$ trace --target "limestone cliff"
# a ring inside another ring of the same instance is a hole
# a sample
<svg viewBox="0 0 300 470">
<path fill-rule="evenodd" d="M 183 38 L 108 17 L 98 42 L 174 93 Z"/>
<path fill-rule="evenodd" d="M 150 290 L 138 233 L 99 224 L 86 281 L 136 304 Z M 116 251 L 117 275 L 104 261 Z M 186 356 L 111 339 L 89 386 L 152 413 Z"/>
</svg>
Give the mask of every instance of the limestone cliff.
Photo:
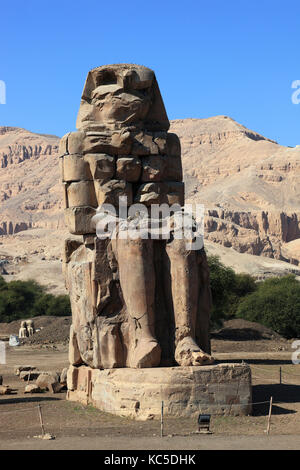
<svg viewBox="0 0 300 470">
<path fill-rule="evenodd" d="M 290 261 L 297 264 L 300 259 L 289 250 L 282 250 L 283 245 L 300 237 L 300 191 L 299 187 L 300 167 L 300 147 L 292 148 L 283 147 L 255 132 L 248 129 L 226 116 L 218 116 L 213 118 L 176 120 L 172 122 L 171 129 L 179 135 L 183 150 L 183 164 L 187 193 L 187 202 L 202 202 L 206 208 L 205 237 L 212 241 L 235 249 L 240 252 L 266 256 Z"/>
<path fill-rule="evenodd" d="M 34 227 L 58 228 L 61 224 L 60 212 L 62 195 L 58 177 L 58 138 L 55 136 L 35 134 L 23 129 L 11 127 L 0 127 L 0 202 L 1 206 L 0 219 L 0 235 L 13 234 Z"/>
</svg>

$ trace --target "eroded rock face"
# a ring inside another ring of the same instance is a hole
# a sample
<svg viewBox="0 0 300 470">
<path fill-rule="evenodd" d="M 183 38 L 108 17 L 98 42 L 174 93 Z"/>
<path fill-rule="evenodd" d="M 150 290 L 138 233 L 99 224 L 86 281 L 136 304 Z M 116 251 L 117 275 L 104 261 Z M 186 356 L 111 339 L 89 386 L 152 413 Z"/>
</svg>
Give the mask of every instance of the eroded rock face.
<svg viewBox="0 0 300 470">
<path fill-rule="evenodd" d="M 125 196 L 129 211 L 133 203 L 143 204 L 147 215 L 152 204 L 176 204 L 179 209 L 185 204 L 179 138 L 174 134 L 168 133 L 169 123 L 154 72 L 146 67 L 128 64 L 119 64 L 96 68 L 89 73 L 84 88 L 77 123 L 78 131 L 67 134 L 60 141 L 61 170 L 65 197 L 65 220 L 71 234 L 82 236 L 82 241 L 69 239 L 65 242 L 64 273 L 71 300 L 73 321 L 70 338 L 70 363 L 74 368 L 84 364 L 95 369 L 106 369 L 126 367 L 140 368 L 179 364 L 185 366 L 210 364 L 209 317 L 211 305 L 208 268 L 204 250 L 187 248 L 186 240 L 175 239 L 173 231 L 168 239 L 141 237 L 123 239 L 120 235 L 123 223 L 133 220 L 142 223 L 136 213 L 122 219 L 118 199 Z M 114 239 L 96 237 L 96 209 L 110 203 L 115 209 L 116 235 Z"/>
<path fill-rule="evenodd" d="M 58 215 L 61 210 L 61 189 L 58 183 L 58 153 L 59 139 L 55 136 L 35 134 L 24 129 L 9 127 L 0 127 L 0 202 L 1 206 L 0 217 L 0 235 L 11 235 L 38 226 L 58 227 L 62 225 L 62 218 Z"/>
<path fill-rule="evenodd" d="M 265 256 L 298 264 L 300 259 L 296 250 L 287 252 L 285 246 L 293 240 L 299 239 L 300 234 L 299 191 L 298 179 L 300 164 L 300 147 L 290 148 L 282 146 L 243 126 L 226 116 L 218 116 L 207 119 L 189 119 L 172 121 L 171 129 L 179 135 L 182 146 L 182 155 L 187 202 L 200 201 L 206 206 L 206 223 L 205 238 L 215 243 L 233 248 L 239 252 Z"/>
<path fill-rule="evenodd" d="M 299 214 L 295 213 L 287 214 L 283 212 L 267 211 L 242 212 L 217 208 L 213 209 L 207 209 L 206 213 L 205 226 L 206 238 L 211 241 L 222 244 L 227 247 L 232 247 L 238 252 L 256 255 L 261 255 L 291 262 L 294 264 L 298 264 L 300 258 L 284 250 L 284 246 L 293 240 L 297 240 L 300 236 Z"/>
</svg>

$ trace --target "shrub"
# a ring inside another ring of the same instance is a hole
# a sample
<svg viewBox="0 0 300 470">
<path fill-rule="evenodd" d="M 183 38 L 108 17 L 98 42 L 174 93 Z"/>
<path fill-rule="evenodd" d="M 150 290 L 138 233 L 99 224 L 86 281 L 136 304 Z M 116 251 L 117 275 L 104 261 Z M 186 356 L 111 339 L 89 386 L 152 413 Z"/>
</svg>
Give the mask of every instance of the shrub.
<svg viewBox="0 0 300 470">
<path fill-rule="evenodd" d="M 8 322 L 20 319 L 24 319 L 40 315 L 69 316 L 71 312 L 69 297 L 64 295 L 56 296 L 50 294 L 46 294 L 44 288 L 36 282 L 32 280 L 26 281 L 13 281 L 6 283 L 3 277 L 0 276 L 0 322 Z"/>
<path fill-rule="evenodd" d="M 60 316 L 71 316 L 71 309 L 69 297 L 65 295 L 54 296 L 50 294 L 45 294 L 35 303 L 35 307 L 36 315 Z"/>
<path fill-rule="evenodd" d="M 300 337 L 300 284 L 292 274 L 281 278 L 272 278 L 259 283 L 257 290 L 245 298 L 241 300 L 238 306 L 236 316 L 251 321 L 260 323 L 272 329 L 281 335 L 289 338 Z"/>
<path fill-rule="evenodd" d="M 233 269 L 224 265 L 220 260 L 218 256 L 208 256 L 208 262 L 210 270 L 210 281 L 212 294 L 213 306 L 211 318 L 212 327 L 216 328 L 220 326 L 224 319 L 232 318 L 235 314 L 240 301 L 244 297 L 250 293 L 254 292 L 256 288 L 256 284 L 254 278 L 247 274 L 236 274 Z"/>
</svg>

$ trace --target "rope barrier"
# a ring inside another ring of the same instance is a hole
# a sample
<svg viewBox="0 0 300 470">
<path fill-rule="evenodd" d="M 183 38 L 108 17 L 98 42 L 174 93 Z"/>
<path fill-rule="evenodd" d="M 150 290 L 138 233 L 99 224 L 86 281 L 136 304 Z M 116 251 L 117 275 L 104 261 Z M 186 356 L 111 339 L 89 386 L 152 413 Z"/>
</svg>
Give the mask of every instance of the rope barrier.
<svg viewBox="0 0 300 470">
<path fill-rule="evenodd" d="M 284 370 L 282 370 L 282 373 L 289 375 L 296 376 L 296 377 L 300 377 L 300 375 L 298 374 L 294 374 L 290 372 L 288 372 Z"/>
<path fill-rule="evenodd" d="M 272 373 L 276 373 L 277 371 L 277 369 L 274 370 L 276 371 L 266 369 L 251 365 L 251 368 L 258 370 L 266 371 L 267 372 Z M 282 373 L 286 373 L 284 374 L 300 377 L 300 375 L 298 374 L 294 374 L 283 369 L 282 368 Z"/>
<path fill-rule="evenodd" d="M 277 383 L 276 380 L 277 380 L 276 378 L 272 379 L 268 378 L 263 378 L 264 381 L 267 381 L 273 383 Z M 253 376 L 251 377 L 258 380 L 262 380 L 262 377 Z"/>
<path fill-rule="evenodd" d="M 258 370 L 266 371 L 266 372 L 270 373 L 274 373 L 274 371 L 262 368 L 256 366 L 252 366 L 251 364 L 251 368 Z"/>
<path fill-rule="evenodd" d="M 230 407 L 237 406 L 242 407 L 240 406 L 258 405 L 270 403 L 268 399 L 267 401 L 263 401 L 246 403 L 230 403 L 232 404 L 224 403 L 201 403 L 195 404 L 195 407 L 201 408 L 202 407 Z M 25 412 L 38 409 L 40 407 L 38 406 L 24 410 L 20 410 L 0 411 L 0 415 L 2 413 L 12 413 Z M 108 412 L 120 412 L 133 411 L 133 409 L 117 408 L 111 408 Z M 173 406 L 175 407 L 181 403 L 185 403 L 185 408 L 188 406 L 185 402 L 173 402 L 169 403 L 169 404 L 165 402 L 165 408 L 169 408 Z M 159 407 L 155 408 L 151 406 L 151 410 L 159 412 L 162 409 Z M 56 414 L 59 412 L 55 410 L 47 410 L 47 413 L 51 413 Z M 273 401 L 274 404 L 283 404 L 289 402 L 277 402 Z M 42 408 L 47 408 L 48 404 L 44 404 Z M 106 410 L 100 410 L 99 408 L 99 412 L 104 411 L 106 412 Z M 193 404 L 188 405 L 191 407 L 193 407 Z M 83 411 L 87 409 L 83 408 Z"/>
<path fill-rule="evenodd" d="M 275 404 L 283 404 L 287 402 L 273 401 L 273 396 L 269 400 L 246 403 L 235 403 L 227 404 L 217 403 L 213 404 L 209 403 L 201 404 L 197 403 L 198 412 L 201 413 L 201 409 L 207 407 L 218 407 L 223 409 L 229 406 L 231 410 L 234 406 L 244 407 L 246 406 L 269 405 L 269 410 L 267 426 L 267 434 L 269 434 L 271 421 L 272 405 Z M 37 406 L 23 410 L 20 409 L 7 411 L 1 411 L 0 409 L 0 414 L 9 413 L 16 413 L 26 412 L 34 410 L 38 410 L 39 417 L 40 423 L 35 425 L 41 427 L 42 436 L 34 436 L 37 437 L 45 437 L 45 427 L 42 414 L 42 408 L 40 402 Z M 163 411 L 165 406 L 165 402 L 163 400 L 161 403 L 161 408 L 151 408 L 151 411 L 157 411 L 157 415 L 161 414 L 161 438 L 165 437 L 164 436 L 164 420 Z M 58 410 L 49 410 L 48 407 L 52 405 L 48 404 L 43 404 L 43 409 L 47 408 L 46 409 L 46 417 L 49 413 L 57 415 Z M 175 406 L 184 403 L 187 409 L 187 403 L 179 401 L 180 402 L 172 402 L 165 407 L 168 409 L 175 405 Z M 122 408 L 123 409 L 115 409 L 105 410 L 105 412 L 117 412 L 126 414 L 126 409 Z M 74 426 L 66 426 L 60 424 L 59 427 L 60 431 L 68 429 L 74 429 Z M 46 421 L 46 427 L 50 428 L 54 425 Z M 3 433 L 7 433 L 7 428 L 2 431 L 0 429 L 0 435 Z M 24 431 L 24 427 L 23 429 L 18 429 L 18 431 Z M 87 409 L 83 407 L 83 412 Z M 131 408 L 127 411 L 133 411 Z M 190 406 L 194 406 L 191 403 Z M 190 433 L 186 434 L 189 435 Z"/>
<path fill-rule="evenodd" d="M 23 410 L 18 410 L 2 411 L 0 409 L 0 413 L 12 413 L 25 412 L 37 409 L 37 407 L 33 407 L 35 408 L 31 408 Z"/>
</svg>

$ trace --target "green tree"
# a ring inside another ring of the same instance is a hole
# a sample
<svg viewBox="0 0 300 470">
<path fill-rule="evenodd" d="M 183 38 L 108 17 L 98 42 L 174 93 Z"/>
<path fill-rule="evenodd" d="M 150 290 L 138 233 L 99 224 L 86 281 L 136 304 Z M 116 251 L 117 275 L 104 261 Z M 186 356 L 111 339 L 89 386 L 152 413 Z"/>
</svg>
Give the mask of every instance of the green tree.
<svg viewBox="0 0 300 470">
<path fill-rule="evenodd" d="M 210 270 L 210 282 L 212 294 L 213 306 L 211 318 L 212 327 L 216 328 L 221 326 L 224 319 L 232 318 L 235 314 L 240 301 L 244 297 L 250 293 L 254 292 L 256 288 L 256 284 L 254 278 L 247 274 L 236 274 L 232 268 L 226 266 L 220 261 L 219 256 L 208 256 L 208 263 Z"/>
<path fill-rule="evenodd" d="M 260 323 L 272 329 L 281 335 L 289 338 L 300 337 L 300 284 L 292 274 L 281 278 L 272 278 L 260 283 L 256 291 L 243 299 L 238 306 L 236 316 L 247 320 Z"/>
<path fill-rule="evenodd" d="M 58 296 L 52 296 L 48 304 L 47 312 L 46 315 L 53 316 L 70 316 L 71 314 L 71 307 L 69 297 L 66 295 L 60 295 Z"/>
<path fill-rule="evenodd" d="M 45 293 L 45 289 L 36 282 L 31 280 L 27 281 L 13 281 L 6 283 L 2 276 L 0 279 L 0 322 L 8 322 L 20 319 L 24 319 L 36 316 L 44 315 L 67 316 L 71 314 L 70 302 L 68 296 L 53 296 L 55 295 Z"/>
<path fill-rule="evenodd" d="M 0 291 L 6 288 L 7 284 L 2 276 L 0 276 Z"/>
</svg>

